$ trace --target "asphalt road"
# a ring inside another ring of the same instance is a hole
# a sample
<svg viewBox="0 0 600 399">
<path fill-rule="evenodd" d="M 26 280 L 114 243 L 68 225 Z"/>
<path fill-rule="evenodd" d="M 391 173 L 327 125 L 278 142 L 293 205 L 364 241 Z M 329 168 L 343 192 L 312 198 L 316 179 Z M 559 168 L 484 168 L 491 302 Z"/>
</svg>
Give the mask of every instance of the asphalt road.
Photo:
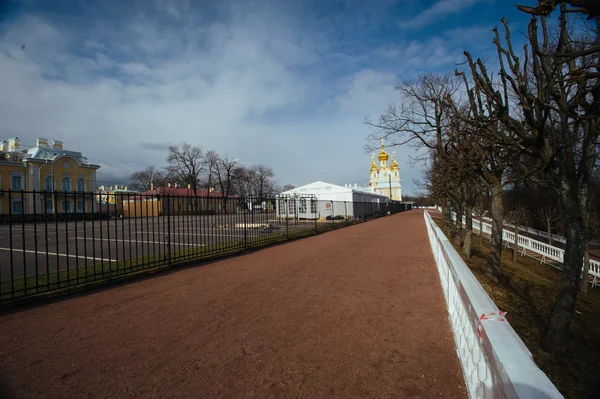
<svg viewBox="0 0 600 399">
<path fill-rule="evenodd" d="M 157 217 L 149 218 L 123 218 L 99 221 L 62 222 L 54 223 L 31 223 L 7 225 L 0 225 L 0 280 L 4 281 L 28 276 L 48 274 L 61 270 L 73 269 L 143 257 L 172 253 L 180 253 L 191 248 L 215 252 L 218 245 L 224 246 L 243 240 L 245 234 L 248 239 L 264 237 L 265 241 L 270 236 L 287 231 L 285 221 L 278 221 L 273 213 L 260 214 L 246 214 L 246 221 L 243 214 Z M 286 224 L 290 232 L 314 226 L 314 222 L 297 222 L 291 220 Z M 274 225 L 274 229 L 268 230 L 258 227 L 267 224 Z"/>
</svg>

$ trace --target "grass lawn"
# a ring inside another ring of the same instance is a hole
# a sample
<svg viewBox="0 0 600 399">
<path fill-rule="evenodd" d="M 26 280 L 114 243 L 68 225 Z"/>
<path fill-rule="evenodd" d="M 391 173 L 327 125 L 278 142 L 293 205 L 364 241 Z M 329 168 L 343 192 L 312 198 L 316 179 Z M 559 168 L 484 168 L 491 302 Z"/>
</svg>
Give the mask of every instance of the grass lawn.
<svg viewBox="0 0 600 399">
<path fill-rule="evenodd" d="M 316 232 L 314 224 L 293 228 L 286 234 L 285 229 L 275 230 L 267 235 L 252 237 L 254 233 L 250 232 L 246 242 L 242 240 L 219 243 L 214 245 L 188 249 L 180 251 L 171 251 L 169 260 L 166 253 L 162 253 L 115 262 L 108 262 L 33 276 L 0 282 L 0 298 L 4 307 L 20 302 L 24 297 L 54 296 L 77 290 L 86 289 L 112 281 L 117 281 L 134 278 L 189 264 L 198 263 L 236 254 L 246 250 L 257 249 L 265 246 L 322 233 L 347 226 L 346 221 L 335 221 L 335 224 L 329 221 L 317 224 Z"/>
<path fill-rule="evenodd" d="M 490 242 L 484 239 L 483 246 L 479 246 L 479 237 L 474 235 L 473 256 L 467 260 L 457 246 L 456 248 L 481 284 L 500 310 L 508 312 L 507 319 L 532 353 L 535 361 L 566 398 L 600 398 L 600 288 L 589 288 L 587 295 L 579 295 L 574 319 L 569 339 L 569 349 L 565 356 L 557 356 L 544 351 L 541 347 L 541 343 L 547 320 L 552 310 L 562 273 L 529 257 L 518 255 L 516 263 L 512 262 L 512 250 L 504 248 L 502 256 L 502 266 L 500 282 L 496 284 L 483 275 Z M 441 219 L 434 219 L 441 229 Z"/>
</svg>

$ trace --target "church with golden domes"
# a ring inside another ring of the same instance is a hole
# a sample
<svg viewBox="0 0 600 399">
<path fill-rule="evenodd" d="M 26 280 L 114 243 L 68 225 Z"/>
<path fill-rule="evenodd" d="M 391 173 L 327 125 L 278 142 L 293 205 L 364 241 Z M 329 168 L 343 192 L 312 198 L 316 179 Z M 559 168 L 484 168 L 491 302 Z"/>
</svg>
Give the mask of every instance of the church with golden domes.
<svg viewBox="0 0 600 399">
<path fill-rule="evenodd" d="M 384 147 L 384 143 L 382 138 L 381 143 L 381 150 L 378 155 L 379 165 L 378 167 L 375 161 L 375 153 L 372 154 L 372 162 L 370 172 L 370 176 L 369 185 L 370 191 L 386 196 L 391 199 L 397 201 L 402 201 L 402 189 L 400 175 L 400 169 L 396 159 L 396 155 L 394 151 L 393 155 L 393 159 L 390 165 L 388 166 L 388 162 L 389 156 Z"/>
</svg>

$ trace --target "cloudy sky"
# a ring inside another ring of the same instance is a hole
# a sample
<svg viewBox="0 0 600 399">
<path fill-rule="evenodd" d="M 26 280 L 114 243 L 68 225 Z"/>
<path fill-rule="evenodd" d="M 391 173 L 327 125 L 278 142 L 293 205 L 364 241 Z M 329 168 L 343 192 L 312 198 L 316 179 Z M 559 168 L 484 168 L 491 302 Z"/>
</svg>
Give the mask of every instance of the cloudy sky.
<svg viewBox="0 0 600 399">
<path fill-rule="evenodd" d="M 365 116 L 376 118 L 391 103 L 400 101 L 393 85 L 429 71 L 448 72 L 463 60 L 462 52 L 466 49 L 483 58 L 493 53 L 491 28 L 504 16 L 519 24 L 525 19 L 505 0 L 311 0 L 307 1 L 271 0 L 127 0 L 0 0 L 0 138 L 20 137 L 22 143 L 34 145 L 36 136 L 63 140 L 66 148 L 82 152 L 90 161 L 102 165 L 98 179 L 105 183 L 121 183 L 133 172 L 148 166 L 164 166 L 167 146 L 185 141 L 238 158 L 245 164 L 262 163 L 272 167 L 280 184 L 302 185 L 319 179 L 333 183 L 367 183 L 370 158 L 363 149 L 370 130 L 363 122 Z M 418 178 L 420 167 L 410 165 L 411 148 L 397 148 L 405 193 L 414 192 L 413 178 Z"/>
</svg>

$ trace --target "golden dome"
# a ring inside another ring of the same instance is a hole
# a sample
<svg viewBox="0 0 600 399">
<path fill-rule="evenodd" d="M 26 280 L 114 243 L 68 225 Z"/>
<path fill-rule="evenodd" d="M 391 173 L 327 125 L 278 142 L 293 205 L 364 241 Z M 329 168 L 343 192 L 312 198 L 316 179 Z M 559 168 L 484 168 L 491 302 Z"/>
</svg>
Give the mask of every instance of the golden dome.
<svg viewBox="0 0 600 399">
<path fill-rule="evenodd" d="M 381 151 L 378 156 L 379 161 L 387 161 L 389 158 L 389 156 L 387 152 L 385 152 L 384 147 L 383 139 L 381 139 Z"/>
<path fill-rule="evenodd" d="M 374 154 L 372 154 L 372 162 L 370 172 L 371 173 L 375 171 L 377 171 L 377 166 L 374 160 Z"/>
<path fill-rule="evenodd" d="M 390 169 L 393 171 L 397 171 L 399 170 L 399 166 L 396 159 L 396 155 L 394 151 L 394 153 L 393 160 L 391 164 Z"/>
</svg>

